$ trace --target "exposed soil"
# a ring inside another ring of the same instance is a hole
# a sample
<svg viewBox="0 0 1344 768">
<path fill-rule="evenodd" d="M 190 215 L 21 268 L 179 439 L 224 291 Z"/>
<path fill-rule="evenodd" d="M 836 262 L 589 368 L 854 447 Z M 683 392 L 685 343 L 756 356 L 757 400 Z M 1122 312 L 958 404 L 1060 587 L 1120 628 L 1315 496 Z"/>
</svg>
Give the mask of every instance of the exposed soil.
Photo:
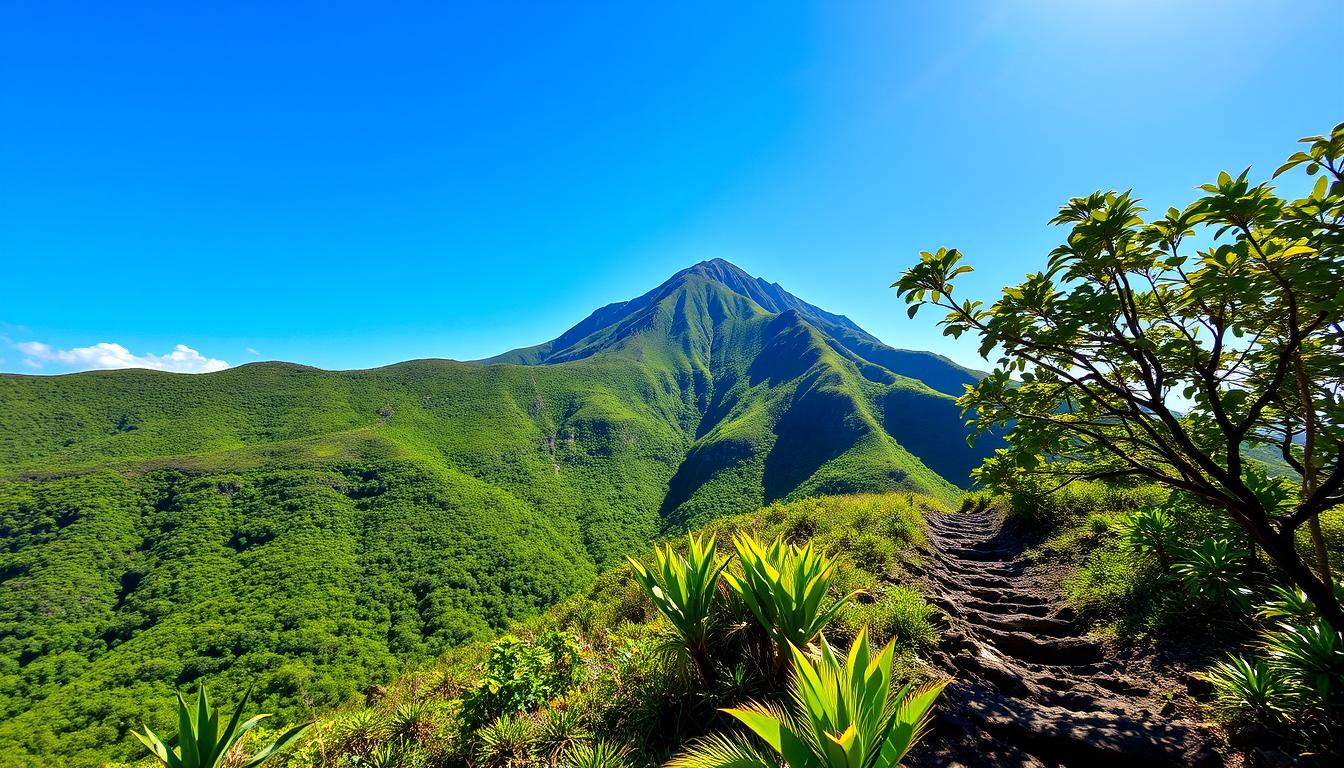
<svg viewBox="0 0 1344 768">
<path fill-rule="evenodd" d="M 953 766 L 1101 768 L 1112 766 L 1223 766 L 1215 732 L 1183 715 L 1185 686 L 1172 671 L 1149 656 L 1121 654 L 1090 634 L 1058 596 L 1057 582 L 1046 565 L 1028 561 L 1023 555 L 1028 541 L 1018 530 L 984 508 L 930 517 L 930 546 L 924 574 L 934 603 L 943 611 L 947 625 L 931 663 L 955 679 L 942 696 L 931 734 L 907 763 L 915 768 Z"/>
</svg>

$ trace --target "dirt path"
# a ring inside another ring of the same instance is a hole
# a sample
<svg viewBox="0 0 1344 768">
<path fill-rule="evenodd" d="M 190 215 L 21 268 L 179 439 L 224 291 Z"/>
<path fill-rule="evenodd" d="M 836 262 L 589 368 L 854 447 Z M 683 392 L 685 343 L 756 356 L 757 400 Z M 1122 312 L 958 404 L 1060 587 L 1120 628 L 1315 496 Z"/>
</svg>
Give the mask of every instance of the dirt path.
<svg viewBox="0 0 1344 768">
<path fill-rule="evenodd" d="M 1141 659 L 1116 662 L 1099 642 L 1087 636 L 1068 607 L 1061 605 L 1044 569 L 1023 559 L 1024 541 L 988 510 L 975 509 L 930 518 L 930 550 L 925 573 L 935 603 L 945 614 L 948 626 L 932 662 L 957 679 L 946 691 L 927 748 L 911 758 L 910 766 L 1055 766 L 1093 768 L 1112 766 L 1222 766 L 1210 734 L 1197 724 L 1159 714 L 1172 709 L 1162 694 L 1169 681 L 1159 682 L 1158 671 Z"/>
</svg>

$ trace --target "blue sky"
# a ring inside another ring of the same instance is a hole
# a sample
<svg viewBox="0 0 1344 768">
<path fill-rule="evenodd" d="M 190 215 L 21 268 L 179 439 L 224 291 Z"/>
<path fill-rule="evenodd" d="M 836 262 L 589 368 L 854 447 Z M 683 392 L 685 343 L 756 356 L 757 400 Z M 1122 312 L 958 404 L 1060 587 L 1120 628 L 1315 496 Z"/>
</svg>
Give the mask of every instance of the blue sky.
<svg viewBox="0 0 1344 768">
<path fill-rule="evenodd" d="M 895 346 L 937 350 L 974 366 L 974 345 L 943 340 L 929 315 L 910 322 L 888 286 L 921 249 L 960 246 L 978 269 L 967 287 L 985 296 L 1038 266 L 1061 235 L 1044 224 L 1066 198 L 1101 188 L 1132 188 L 1155 207 L 1183 204 L 1221 169 L 1271 171 L 1300 136 L 1327 131 L 1344 116 L 1336 80 L 1344 62 L 1333 34 L 1341 2 L 678 3 L 359 4 L 330 3 L 80 4 L 22 1 L 7 6 L 0 46 L 0 371 L 50 373 L 127 363 L 193 371 L 277 358 L 330 368 L 370 367 L 418 357 L 478 358 L 553 337 L 600 305 L 639 294 L 690 263 L 719 256 L 855 321 Z"/>
</svg>

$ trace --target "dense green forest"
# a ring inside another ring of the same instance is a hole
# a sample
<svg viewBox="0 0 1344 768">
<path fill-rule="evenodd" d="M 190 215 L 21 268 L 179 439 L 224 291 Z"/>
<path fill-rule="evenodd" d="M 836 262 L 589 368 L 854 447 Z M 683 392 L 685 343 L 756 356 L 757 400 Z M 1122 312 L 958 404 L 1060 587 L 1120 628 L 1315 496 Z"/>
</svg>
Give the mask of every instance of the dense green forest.
<svg viewBox="0 0 1344 768">
<path fill-rule="evenodd" d="M 287 364 L 255 364 L 199 377 L 129 370 L 52 377 L 0 376 L 0 676 L 0 765 L 31 765 L 57 754 L 70 765 L 92 765 L 123 748 L 146 703 L 207 678 L 228 698 L 256 679 L 256 704 L 287 719 L 342 703 L 402 668 L 494 633 L 592 584 L 596 575 L 658 536 L 774 501 L 817 494 L 904 489 L 951 501 L 993 441 L 968 449 L 953 396 L 976 376 L 936 356 L 887 348 L 840 316 L 824 312 L 721 261 L 687 269 L 645 296 L 600 310 L 554 342 L 483 363 L 416 361 L 370 371 L 328 372 Z"/>
<path fill-rule="evenodd" d="M 728 726 L 732 719 L 714 710 L 753 697 L 779 698 L 785 682 L 775 669 L 775 644 L 744 603 L 709 583 L 704 639 L 714 680 L 703 677 L 685 650 L 684 636 L 668 621 L 627 564 L 605 572 L 592 585 L 534 617 L 514 623 L 503 638 L 458 646 L 433 662 L 415 665 L 365 699 L 324 713 L 286 758 L 291 768 L 331 768 L 356 765 L 424 767 L 444 764 L 602 766 L 612 768 L 658 764 L 674 756 L 695 738 Z M 920 658 L 938 639 L 934 608 L 911 586 L 920 558 L 916 548 L 925 542 L 925 517 L 952 511 L 942 500 L 902 493 L 837 496 L 774 504 L 747 514 L 720 519 L 695 542 L 710 548 L 705 560 L 722 564 L 725 573 L 742 573 L 733 542 L 745 534 L 767 543 L 779 536 L 799 546 L 811 545 L 831 566 L 814 571 L 825 599 L 815 606 L 816 623 L 803 632 L 844 649 L 863 628 L 875 649 L 892 642 L 893 680 L 931 680 L 931 670 Z M 171 733 L 174 714 L 170 697 L 157 702 L 150 726 Z M 676 536 L 668 553 L 672 562 L 690 555 L 685 538 Z M 245 751 L 254 750 L 277 733 L 269 729 L 252 738 Z M 118 744 L 117 753 L 139 757 L 138 744 Z M 838 609 L 829 620 L 819 616 L 829 606 Z M 642 550 L 639 560 L 652 563 L 656 558 Z"/>
</svg>

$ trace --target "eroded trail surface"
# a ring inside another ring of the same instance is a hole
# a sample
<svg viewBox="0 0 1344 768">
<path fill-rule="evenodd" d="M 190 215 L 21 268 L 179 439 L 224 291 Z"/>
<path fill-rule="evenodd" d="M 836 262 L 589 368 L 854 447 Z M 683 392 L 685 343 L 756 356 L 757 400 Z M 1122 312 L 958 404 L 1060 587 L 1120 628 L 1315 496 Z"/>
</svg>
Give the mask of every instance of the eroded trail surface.
<svg viewBox="0 0 1344 768">
<path fill-rule="evenodd" d="M 1115 661 L 1098 641 L 1088 636 L 1069 608 L 1061 604 L 1047 572 L 1023 558 L 1024 541 L 987 509 L 973 509 L 930 518 L 930 549 L 926 572 L 934 603 L 944 612 L 949 626 L 932 662 L 956 679 L 944 694 L 927 747 L 911 758 L 911 766 L 1055 766 L 1097 768 L 1108 766 L 1222 766 L 1211 735 L 1197 724 L 1163 714 L 1172 708 L 1164 698 L 1159 673 L 1142 659 Z"/>
</svg>

